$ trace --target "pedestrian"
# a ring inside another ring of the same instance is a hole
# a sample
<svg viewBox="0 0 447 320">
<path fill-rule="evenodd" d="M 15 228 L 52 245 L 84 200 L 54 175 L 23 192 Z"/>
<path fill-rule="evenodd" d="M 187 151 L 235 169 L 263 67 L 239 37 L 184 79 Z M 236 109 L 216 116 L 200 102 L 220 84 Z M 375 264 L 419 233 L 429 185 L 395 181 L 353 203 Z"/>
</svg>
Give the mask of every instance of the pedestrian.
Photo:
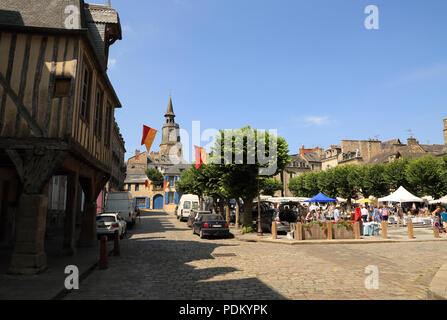
<svg viewBox="0 0 447 320">
<path fill-rule="evenodd" d="M 439 227 L 437 228 L 442 232 L 443 230 L 442 217 L 441 215 L 442 209 L 440 205 L 437 205 L 435 211 L 432 212 L 433 218 L 433 220 L 434 226 L 435 228 L 437 223 Z"/>
<path fill-rule="evenodd" d="M 385 205 L 383 205 L 382 208 L 381 212 L 382 220 L 384 221 L 388 221 L 389 212 Z"/>
<path fill-rule="evenodd" d="M 355 210 L 354 223 L 357 222 L 359 222 L 360 226 L 360 235 L 363 235 L 363 224 L 362 213 L 362 209 L 360 207 L 356 207 Z"/>
<path fill-rule="evenodd" d="M 361 216 L 362 220 L 364 223 L 367 222 L 368 218 L 368 211 L 364 205 L 361 210 Z"/>
<path fill-rule="evenodd" d="M 376 204 L 374 207 L 374 218 L 373 220 L 378 223 L 380 223 L 382 221 L 381 212 L 379 208 L 378 208 Z"/>
<path fill-rule="evenodd" d="M 337 222 L 340 220 L 340 206 L 337 205 L 334 211 L 333 212 L 334 217 L 334 221 Z"/>
<path fill-rule="evenodd" d="M 315 219 L 315 210 L 309 210 L 308 214 L 306 216 L 306 222 L 309 223 L 314 221 Z"/>
<path fill-rule="evenodd" d="M 442 220 L 442 225 L 443 223 L 444 230 L 447 230 L 447 210 L 444 208 L 442 208 L 441 216 Z"/>
<path fill-rule="evenodd" d="M 403 216 L 403 209 L 400 203 L 399 204 L 398 202 L 396 211 L 398 220 L 398 225 L 399 227 L 402 226 Z"/>
</svg>

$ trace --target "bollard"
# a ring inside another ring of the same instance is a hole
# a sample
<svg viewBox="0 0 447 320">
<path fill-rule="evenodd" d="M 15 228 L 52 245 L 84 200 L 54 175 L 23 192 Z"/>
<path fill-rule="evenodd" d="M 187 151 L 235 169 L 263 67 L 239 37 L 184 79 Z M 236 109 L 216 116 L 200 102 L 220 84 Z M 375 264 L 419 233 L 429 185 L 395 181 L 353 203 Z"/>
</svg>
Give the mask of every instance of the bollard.
<svg viewBox="0 0 447 320">
<path fill-rule="evenodd" d="M 107 236 L 102 236 L 100 242 L 100 250 L 99 269 L 102 270 L 107 269 L 108 265 L 107 256 Z"/>
<path fill-rule="evenodd" d="M 413 223 L 410 219 L 407 224 L 408 228 L 408 235 L 409 239 L 414 239 L 414 228 Z"/>
<path fill-rule="evenodd" d="M 435 226 L 433 228 L 434 234 L 434 238 L 440 238 L 440 235 L 439 228 Z"/>
<path fill-rule="evenodd" d="M 331 222 L 326 222 L 327 230 L 327 240 L 331 240 L 333 239 L 332 224 Z"/>
<path fill-rule="evenodd" d="M 114 256 L 120 256 L 120 239 L 119 230 L 116 230 L 114 234 Z"/>
<path fill-rule="evenodd" d="M 277 227 L 276 222 L 272 222 L 272 239 L 275 239 L 276 241 L 277 237 Z"/>
<path fill-rule="evenodd" d="M 382 238 L 386 239 L 388 238 L 387 229 L 388 223 L 385 221 L 384 220 L 381 224 L 382 228 Z"/>
<path fill-rule="evenodd" d="M 303 223 L 299 222 L 296 224 L 296 228 L 295 239 L 300 241 L 303 240 L 303 231 L 302 224 Z"/>
<path fill-rule="evenodd" d="M 358 221 L 354 223 L 354 231 L 355 239 L 357 240 L 361 239 L 360 236 L 360 224 Z"/>
</svg>

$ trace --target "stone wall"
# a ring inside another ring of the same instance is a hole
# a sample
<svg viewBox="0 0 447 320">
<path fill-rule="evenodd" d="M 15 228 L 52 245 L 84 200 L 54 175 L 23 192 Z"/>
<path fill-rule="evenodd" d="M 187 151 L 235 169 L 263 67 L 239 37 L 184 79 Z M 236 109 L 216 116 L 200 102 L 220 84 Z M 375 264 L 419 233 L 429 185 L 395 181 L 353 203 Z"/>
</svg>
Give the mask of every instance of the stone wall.
<svg viewBox="0 0 447 320">
<path fill-rule="evenodd" d="M 142 169 L 146 170 L 147 168 L 147 152 L 139 153 L 139 150 L 137 150 L 136 153 L 136 155 L 128 160 L 127 167 L 128 171 L 130 169 Z"/>
</svg>

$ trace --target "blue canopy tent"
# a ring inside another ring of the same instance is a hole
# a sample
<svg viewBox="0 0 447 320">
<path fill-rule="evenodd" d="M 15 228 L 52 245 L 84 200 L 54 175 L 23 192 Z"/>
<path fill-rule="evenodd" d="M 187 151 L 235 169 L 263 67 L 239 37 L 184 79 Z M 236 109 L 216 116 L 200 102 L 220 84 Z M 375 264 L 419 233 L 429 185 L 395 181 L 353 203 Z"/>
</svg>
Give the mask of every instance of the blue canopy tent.
<svg viewBox="0 0 447 320">
<path fill-rule="evenodd" d="M 323 203 L 338 202 L 338 200 L 327 197 L 327 196 L 320 192 L 319 194 L 310 200 L 304 202 L 315 203 Z"/>
</svg>

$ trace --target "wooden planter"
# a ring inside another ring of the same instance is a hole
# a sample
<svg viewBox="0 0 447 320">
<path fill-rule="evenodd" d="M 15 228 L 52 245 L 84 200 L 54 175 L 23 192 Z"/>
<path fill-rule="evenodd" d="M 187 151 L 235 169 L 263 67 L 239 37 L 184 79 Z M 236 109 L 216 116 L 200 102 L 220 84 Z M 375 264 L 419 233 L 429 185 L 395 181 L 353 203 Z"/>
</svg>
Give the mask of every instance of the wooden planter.
<svg viewBox="0 0 447 320">
<path fill-rule="evenodd" d="M 314 225 L 310 228 L 303 227 L 303 240 L 323 240 L 327 239 L 326 230 L 318 225 Z"/>
<path fill-rule="evenodd" d="M 328 236 L 327 235 L 327 229 L 318 225 L 314 225 L 310 228 L 303 227 L 303 240 L 327 240 Z M 336 225 L 332 225 L 332 239 L 355 239 L 354 230 L 353 228 L 337 227 Z"/>
<path fill-rule="evenodd" d="M 339 229 L 335 224 L 332 229 L 333 231 L 334 239 L 355 239 L 354 229 L 352 227 L 350 228 L 340 227 Z"/>
</svg>

